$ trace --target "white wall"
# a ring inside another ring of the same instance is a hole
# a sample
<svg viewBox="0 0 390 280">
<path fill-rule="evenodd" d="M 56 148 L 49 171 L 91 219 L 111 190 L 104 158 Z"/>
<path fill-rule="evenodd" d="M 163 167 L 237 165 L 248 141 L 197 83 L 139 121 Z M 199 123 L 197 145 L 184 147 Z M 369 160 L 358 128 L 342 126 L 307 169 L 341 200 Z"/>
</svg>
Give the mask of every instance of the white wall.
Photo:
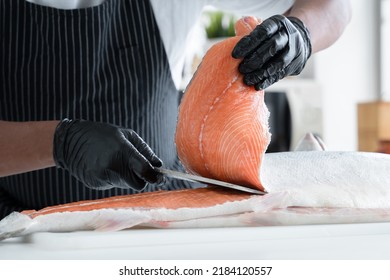
<svg viewBox="0 0 390 280">
<path fill-rule="evenodd" d="M 389 53 L 390 47 L 390 0 L 382 0 L 381 11 L 381 92 L 382 96 L 381 96 L 384 101 L 389 102 L 390 100 L 390 52 Z"/>
<path fill-rule="evenodd" d="M 341 38 L 333 45 L 329 48 L 313 56 L 315 72 L 315 79 L 319 82 L 322 87 L 322 91 L 324 108 L 324 139 L 329 150 L 356 150 L 358 142 L 357 137 L 357 103 L 376 100 L 379 94 L 379 37 L 377 7 L 379 0 L 368 1 L 366 0 L 351 0 L 353 11 L 352 19 Z"/>
</svg>

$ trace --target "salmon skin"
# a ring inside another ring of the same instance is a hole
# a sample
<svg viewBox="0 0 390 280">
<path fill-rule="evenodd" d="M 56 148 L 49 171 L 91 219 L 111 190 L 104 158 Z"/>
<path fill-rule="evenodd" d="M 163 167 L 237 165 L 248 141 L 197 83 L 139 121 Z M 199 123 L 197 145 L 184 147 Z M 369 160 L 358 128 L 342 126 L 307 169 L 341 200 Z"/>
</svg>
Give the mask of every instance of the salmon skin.
<svg viewBox="0 0 390 280">
<path fill-rule="evenodd" d="M 263 196 L 253 195 L 223 188 L 211 187 L 188 190 L 165 191 L 107 198 L 103 199 L 77 202 L 45 208 L 38 211 L 15 212 L 0 221 L 0 239 L 43 231 L 58 232 L 89 230 L 115 231 L 140 226 L 160 228 L 258 226 L 369 222 L 381 222 L 390 221 L 390 155 L 375 153 L 345 152 L 302 151 L 266 154 L 261 168 L 262 180 L 270 192 Z"/>
<path fill-rule="evenodd" d="M 232 58 L 231 54 L 234 47 L 239 40 L 255 28 L 261 22 L 253 17 L 245 17 L 237 22 L 236 27 L 237 36 L 225 40 L 212 46 L 205 55 L 194 76 L 187 87 L 179 108 L 179 114 L 175 140 L 179 158 L 189 173 L 232 183 L 265 191 L 260 181 L 259 171 L 263 155 L 270 142 L 270 136 L 268 124 L 269 112 L 264 102 L 264 91 L 258 91 L 244 84 L 242 75 L 238 71 L 239 60 Z"/>
</svg>

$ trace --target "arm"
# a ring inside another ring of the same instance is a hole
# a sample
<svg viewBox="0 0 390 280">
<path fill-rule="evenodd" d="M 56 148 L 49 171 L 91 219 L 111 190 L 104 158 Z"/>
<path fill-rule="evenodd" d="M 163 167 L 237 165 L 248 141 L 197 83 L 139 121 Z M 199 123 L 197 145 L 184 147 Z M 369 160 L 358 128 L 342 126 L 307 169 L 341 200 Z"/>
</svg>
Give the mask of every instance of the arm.
<svg viewBox="0 0 390 280">
<path fill-rule="evenodd" d="M 0 177 L 41 169 L 53 166 L 55 165 L 53 157 L 53 138 L 55 129 L 59 121 L 27 122 L 14 122 L 0 121 Z"/>
<path fill-rule="evenodd" d="M 285 15 L 299 18 L 306 26 L 310 32 L 312 48 L 312 52 L 314 53 L 324 49 L 330 46 L 340 37 L 351 18 L 351 8 L 349 0 L 296 0 L 293 6 Z"/>
<path fill-rule="evenodd" d="M 71 120 L 65 119 L 61 121 L 21 122 L 12 122 L 0 121 L 0 177 L 56 166 L 64 169 L 87 186 L 96 189 L 108 189 L 113 187 L 130 188 L 141 190 L 149 183 L 160 183 L 164 180 L 163 176 L 153 168 L 162 166 L 162 162 L 149 147 L 133 130 L 123 128 L 108 124 L 79 120 Z"/>
</svg>

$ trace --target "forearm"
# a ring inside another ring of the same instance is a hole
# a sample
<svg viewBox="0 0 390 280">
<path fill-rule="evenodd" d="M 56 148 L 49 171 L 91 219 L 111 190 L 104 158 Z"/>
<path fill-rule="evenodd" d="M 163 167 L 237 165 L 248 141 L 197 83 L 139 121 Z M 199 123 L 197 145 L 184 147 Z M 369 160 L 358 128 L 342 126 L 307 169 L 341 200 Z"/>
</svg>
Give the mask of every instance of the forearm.
<svg viewBox="0 0 390 280">
<path fill-rule="evenodd" d="M 349 22 L 351 17 L 351 8 L 348 0 L 296 0 L 294 5 L 286 14 L 286 16 L 293 16 L 299 18 L 306 26 L 309 30 L 311 36 L 312 50 L 312 54 L 330 46 L 340 37 L 346 26 Z"/>
<path fill-rule="evenodd" d="M 23 122 L 12 122 L 0 121 L 0 177 L 41 169 L 56 165 L 53 158 L 53 137 L 58 121 Z"/>
</svg>

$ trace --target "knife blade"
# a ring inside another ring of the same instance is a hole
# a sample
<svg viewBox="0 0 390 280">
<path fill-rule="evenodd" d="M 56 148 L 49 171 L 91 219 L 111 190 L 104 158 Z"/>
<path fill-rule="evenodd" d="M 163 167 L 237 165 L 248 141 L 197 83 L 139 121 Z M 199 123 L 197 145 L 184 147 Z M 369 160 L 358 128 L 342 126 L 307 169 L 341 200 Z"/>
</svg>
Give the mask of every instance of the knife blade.
<svg viewBox="0 0 390 280">
<path fill-rule="evenodd" d="M 155 170 L 169 177 L 177 179 L 189 181 L 193 182 L 197 182 L 220 186 L 245 192 L 262 195 L 266 194 L 266 192 L 261 191 L 238 185 L 226 182 L 213 179 L 205 177 L 195 175 L 181 172 L 162 168 L 155 167 Z"/>
</svg>

